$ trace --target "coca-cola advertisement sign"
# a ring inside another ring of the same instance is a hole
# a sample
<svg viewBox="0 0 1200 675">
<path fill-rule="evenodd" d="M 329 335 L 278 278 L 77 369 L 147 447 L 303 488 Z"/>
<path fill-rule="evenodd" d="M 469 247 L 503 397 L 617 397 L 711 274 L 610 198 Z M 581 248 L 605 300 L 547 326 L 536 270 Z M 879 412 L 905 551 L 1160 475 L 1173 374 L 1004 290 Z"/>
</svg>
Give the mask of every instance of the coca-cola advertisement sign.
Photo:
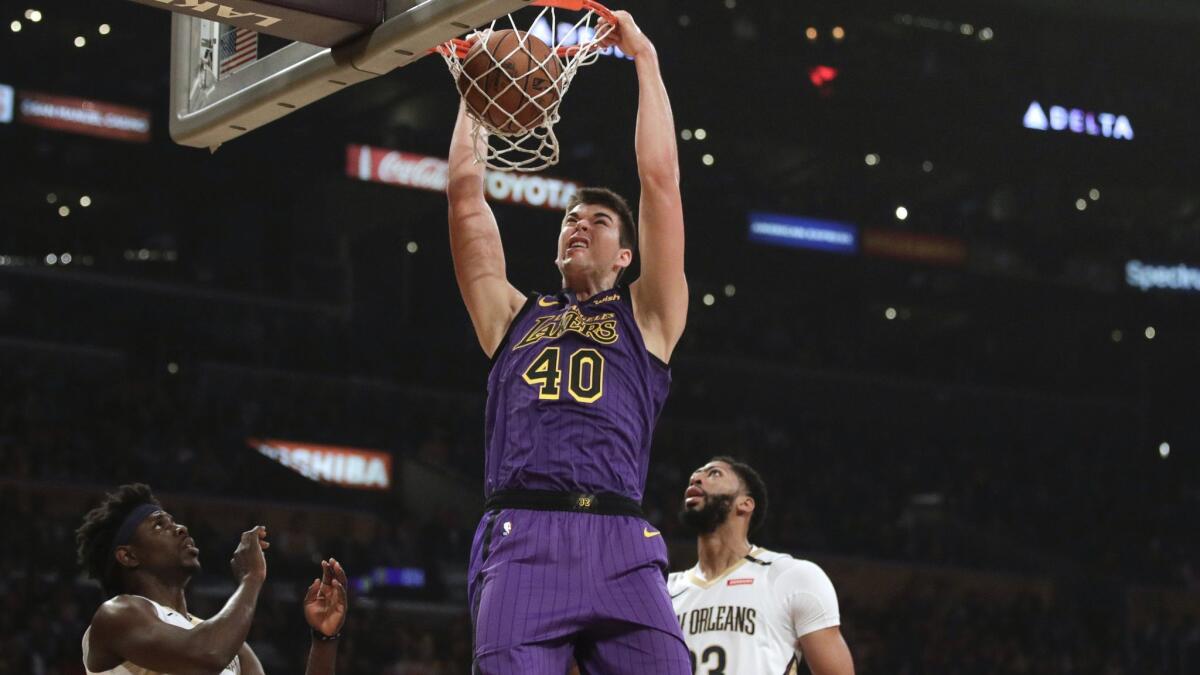
<svg viewBox="0 0 1200 675">
<path fill-rule="evenodd" d="M 347 176 L 361 180 L 432 191 L 445 191 L 448 179 L 448 162 L 444 159 L 369 146 L 352 144 L 347 146 L 346 167 Z M 490 200 L 527 206 L 558 210 L 564 208 L 572 195 L 578 190 L 579 185 L 571 181 L 537 175 L 510 173 L 488 170 L 485 179 L 486 192 Z"/>
</svg>

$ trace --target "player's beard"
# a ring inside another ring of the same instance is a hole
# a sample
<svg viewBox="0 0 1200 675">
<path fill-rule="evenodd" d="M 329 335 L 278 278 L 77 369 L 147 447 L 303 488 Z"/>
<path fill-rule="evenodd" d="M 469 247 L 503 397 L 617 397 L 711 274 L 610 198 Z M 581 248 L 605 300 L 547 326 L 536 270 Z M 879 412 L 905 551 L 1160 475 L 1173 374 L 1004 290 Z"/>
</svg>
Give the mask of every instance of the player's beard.
<svg viewBox="0 0 1200 675">
<path fill-rule="evenodd" d="M 726 521 L 732 509 L 732 503 L 736 495 L 732 494 L 722 494 L 720 495 L 708 495 L 704 506 L 699 509 L 689 509 L 685 506 L 679 514 L 679 520 L 685 529 L 695 535 L 705 535 L 713 532 Z"/>
</svg>

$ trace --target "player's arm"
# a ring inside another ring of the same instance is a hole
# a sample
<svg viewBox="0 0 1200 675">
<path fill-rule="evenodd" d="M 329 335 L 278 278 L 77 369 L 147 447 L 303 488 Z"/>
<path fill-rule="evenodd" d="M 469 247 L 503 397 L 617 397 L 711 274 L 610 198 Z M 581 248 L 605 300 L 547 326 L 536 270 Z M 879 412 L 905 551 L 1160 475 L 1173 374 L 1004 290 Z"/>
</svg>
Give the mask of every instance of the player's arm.
<svg viewBox="0 0 1200 675">
<path fill-rule="evenodd" d="M 507 279 L 504 252 L 497 224 L 485 197 L 484 184 L 485 166 L 476 162 L 474 144 L 485 140 L 477 140 L 472 132 L 472 123 L 465 111 L 465 106 L 461 104 L 449 152 L 448 188 L 450 244 L 457 282 L 481 346 L 489 357 L 494 353 L 513 319 L 525 302 L 525 298 Z"/>
<path fill-rule="evenodd" d="M 261 663 L 251 648 L 248 643 L 244 643 L 238 654 L 241 675 L 266 675 Z"/>
<path fill-rule="evenodd" d="M 641 254 L 641 274 L 631 287 L 637 318 L 649 350 L 664 361 L 668 360 L 684 330 L 688 307 L 688 290 L 684 270 L 684 222 L 680 189 L 680 174 L 673 116 L 668 95 L 661 74 L 656 49 L 627 12 L 617 11 L 618 26 L 608 40 L 635 59 L 639 91 L 635 138 L 635 146 L 641 190 L 639 209 L 639 246 Z"/>
<path fill-rule="evenodd" d="M 840 632 L 840 617 L 837 596 L 831 580 L 819 566 L 807 561 L 793 561 L 771 587 L 782 596 L 796 637 L 794 646 L 802 655 L 813 675 L 854 675 L 853 661 L 848 647 Z"/>
<path fill-rule="evenodd" d="M 265 528 L 257 527 L 243 534 L 232 563 L 239 586 L 218 614 L 189 630 L 168 624 L 160 620 L 149 602 L 133 596 L 119 596 L 103 604 L 93 619 L 91 645 L 102 645 L 109 655 L 153 671 L 168 672 L 179 675 L 203 675 L 221 671 L 240 653 L 251 625 L 259 593 L 266 578 L 266 564 L 262 551 L 268 547 Z"/>
<path fill-rule="evenodd" d="M 325 636 L 336 636 L 340 634 L 348 611 L 347 578 L 339 563 L 332 558 L 322 562 L 322 577 L 314 581 L 307 590 L 304 601 L 304 611 L 306 620 L 313 631 Z M 336 667 L 337 640 L 321 640 L 314 637 L 309 654 L 306 675 L 334 675 Z"/>
<path fill-rule="evenodd" d="M 797 640 L 796 648 L 802 655 L 813 675 L 854 675 L 853 659 L 838 626 L 834 626 L 806 634 Z"/>
</svg>

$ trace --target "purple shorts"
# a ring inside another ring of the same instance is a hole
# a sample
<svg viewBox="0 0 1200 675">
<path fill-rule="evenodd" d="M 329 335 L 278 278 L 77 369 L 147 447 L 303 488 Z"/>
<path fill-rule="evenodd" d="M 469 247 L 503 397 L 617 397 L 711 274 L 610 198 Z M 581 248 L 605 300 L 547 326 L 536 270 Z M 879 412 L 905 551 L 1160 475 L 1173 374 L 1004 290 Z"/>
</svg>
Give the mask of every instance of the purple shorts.
<svg viewBox="0 0 1200 675">
<path fill-rule="evenodd" d="M 486 514 L 478 526 L 472 546 L 468 591 L 475 632 L 475 673 L 482 675 L 565 675 L 573 655 L 583 673 L 611 675 L 691 675 L 690 659 L 666 589 L 667 551 L 661 536 L 641 518 L 569 512 L 504 509 Z"/>
</svg>

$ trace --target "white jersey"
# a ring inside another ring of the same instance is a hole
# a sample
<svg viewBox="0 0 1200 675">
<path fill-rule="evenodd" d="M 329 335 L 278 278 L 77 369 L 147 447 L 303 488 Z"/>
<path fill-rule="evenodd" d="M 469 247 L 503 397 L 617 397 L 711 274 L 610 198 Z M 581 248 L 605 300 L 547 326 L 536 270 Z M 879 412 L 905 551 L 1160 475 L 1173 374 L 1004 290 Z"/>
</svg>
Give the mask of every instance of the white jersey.
<svg viewBox="0 0 1200 675">
<path fill-rule="evenodd" d="M 798 672 L 801 655 L 796 650 L 797 640 L 804 635 L 840 624 L 838 604 L 834 587 L 826 574 L 816 564 L 755 547 L 746 558 L 710 580 L 703 579 L 698 566 L 683 572 L 671 573 L 668 582 L 669 593 L 688 648 L 692 655 L 695 675 L 784 675 Z"/>
<path fill-rule="evenodd" d="M 90 625 L 84 634 L 82 642 L 82 652 L 85 671 L 93 675 L 169 675 L 138 666 L 128 660 L 113 669 L 99 672 L 87 670 L 87 661 L 90 645 Z M 161 621 L 187 630 L 202 622 L 199 618 L 188 616 L 182 616 L 174 610 L 159 604 L 147 598 L 143 598 L 152 605 Z M 225 669 L 221 671 L 220 675 L 240 675 L 240 660 L 236 655 L 233 660 Z"/>
</svg>

